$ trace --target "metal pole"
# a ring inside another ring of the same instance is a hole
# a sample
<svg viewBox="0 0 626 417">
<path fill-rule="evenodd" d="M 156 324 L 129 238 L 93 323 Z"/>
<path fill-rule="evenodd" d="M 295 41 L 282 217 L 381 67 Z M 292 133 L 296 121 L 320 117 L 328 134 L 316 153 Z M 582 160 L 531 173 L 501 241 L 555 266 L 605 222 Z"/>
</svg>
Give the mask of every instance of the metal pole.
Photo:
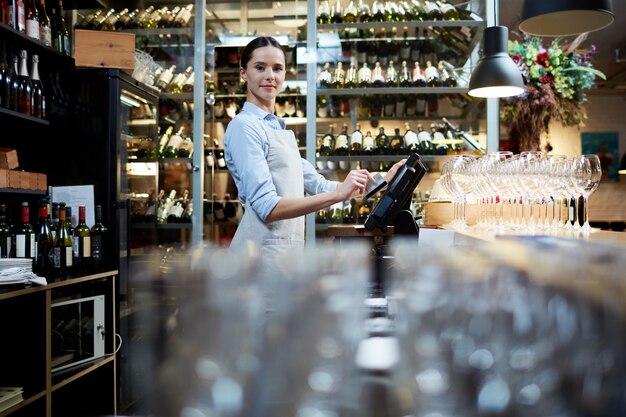
<svg viewBox="0 0 626 417">
<path fill-rule="evenodd" d="M 307 0 L 307 17 L 308 21 L 307 28 L 307 81 L 306 104 L 307 123 L 306 126 L 306 159 L 315 166 L 316 160 L 316 75 L 317 59 L 316 34 L 317 30 L 316 11 L 316 1 L 312 0 Z M 307 245 L 315 245 L 315 214 L 311 213 L 306 216 L 306 227 L 305 232 Z"/>
<path fill-rule="evenodd" d="M 196 15 L 194 29 L 194 90 L 193 99 L 194 105 L 193 138 L 192 184 L 193 194 L 192 200 L 193 204 L 192 225 L 192 245 L 195 246 L 202 243 L 203 239 L 203 202 L 204 180 L 204 116 L 205 112 L 204 101 L 205 81 L 204 76 L 206 39 L 205 41 L 206 25 L 205 12 L 206 0 L 195 0 L 195 7 Z"/>
<path fill-rule="evenodd" d="M 499 133 L 500 128 L 499 111 L 499 98 L 487 98 L 487 112 L 486 116 L 487 132 L 487 143 L 486 150 L 490 152 L 499 150 Z M 488 27 L 493 26 L 498 24 L 499 4 L 499 0 L 487 0 L 486 5 L 486 22 Z"/>
</svg>

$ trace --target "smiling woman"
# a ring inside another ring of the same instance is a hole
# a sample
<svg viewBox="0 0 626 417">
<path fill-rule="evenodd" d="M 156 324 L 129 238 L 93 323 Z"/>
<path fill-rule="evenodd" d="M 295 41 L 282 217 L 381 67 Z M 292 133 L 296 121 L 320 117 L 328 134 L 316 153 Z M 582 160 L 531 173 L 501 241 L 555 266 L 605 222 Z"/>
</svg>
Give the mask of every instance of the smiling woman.
<svg viewBox="0 0 626 417">
<path fill-rule="evenodd" d="M 274 114 L 276 97 L 280 92 L 285 79 L 285 55 L 279 43 L 272 37 L 259 37 L 251 41 L 243 50 L 241 57 L 240 76 L 247 83 L 246 102 L 241 111 L 228 126 L 224 136 L 224 144 L 226 161 L 239 193 L 239 197 L 246 210 L 231 244 L 231 248 L 247 249 L 249 242 L 260 246 L 262 257 L 271 258 L 293 246 L 304 246 L 304 215 L 349 199 L 354 195 L 363 192 L 368 181 L 374 177 L 365 169 L 350 171 L 343 183 L 325 180 L 309 162 L 301 158 L 293 132 L 285 129 L 285 121 Z M 395 165 L 387 174 L 388 183 L 404 161 Z"/>
</svg>

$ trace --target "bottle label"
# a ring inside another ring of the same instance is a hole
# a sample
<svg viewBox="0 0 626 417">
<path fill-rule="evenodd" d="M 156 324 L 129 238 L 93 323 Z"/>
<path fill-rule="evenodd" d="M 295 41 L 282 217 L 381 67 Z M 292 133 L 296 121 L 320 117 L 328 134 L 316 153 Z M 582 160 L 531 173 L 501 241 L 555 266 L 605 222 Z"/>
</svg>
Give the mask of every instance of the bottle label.
<svg viewBox="0 0 626 417">
<path fill-rule="evenodd" d="M 57 247 L 55 247 L 53 251 L 53 266 L 56 268 L 60 268 L 61 266 L 61 259 L 60 252 L 61 248 Z"/>
<path fill-rule="evenodd" d="M 65 251 L 66 267 L 70 267 L 73 265 L 72 258 L 72 250 L 73 250 L 71 246 L 67 246 L 69 247 L 65 247 Z"/>
<path fill-rule="evenodd" d="M 29 19 L 30 20 L 26 20 L 26 33 L 28 37 L 39 40 L 40 38 L 40 31 L 39 22 L 35 20 Z"/>
<path fill-rule="evenodd" d="M 352 133 L 351 138 L 351 144 L 357 144 L 362 145 L 363 141 L 363 135 L 360 131 L 356 131 Z"/>
<path fill-rule="evenodd" d="M 327 148 L 331 148 L 332 146 L 332 137 L 327 135 L 322 140 L 322 146 L 326 147 Z"/>
<path fill-rule="evenodd" d="M 172 148 L 177 149 L 179 148 L 183 140 L 181 136 L 177 135 L 173 135 L 170 139 L 168 143 L 168 148 Z"/>
<path fill-rule="evenodd" d="M 404 139 L 405 147 L 410 148 L 415 146 L 418 142 L 418 137 L 414 131 L 409 131 L 405 134 Z"/>
<path fill-rule="evenodd" d="M 374 138 L 371 136 L 366 136 L 363 140 L 363 147 L 366 149 L 373 149 L 374 147 Z"/>
<path fill-rule="evenodd" d="M 182 205 L 173 205 L 170 210 L 169 213 L 170 216 L 175 216 L 173 217 L 179 218 L 181 217 L 184 210 Z"/>
<path fill-rule="evenodd" d="M 51 29 L 50 27 L 42 26 L 40 29 L 40 38 L 46 46 L 51 46 L 52 44 Z"/>
<path fill-rule="evenodd" d="M 182 10 L 181 11 L 177 20 L 180 24 L 187 24 L 191 17 L 191 12 L 186 8 Z"/>
<path fill-rule="evenodd" d="M 80 237 L 76 236 L 75 235 L 72 239 L 73 257 L 79 257 L 80 255 Z"/>
<path fill-rule="evenodd" d="M 35 235 L 36 234 L 32 233 L 30 235 L 30 254 L 28 257 L 36 258 L 36 250 L 37 246 L 36 245 Z"/>
<path fill-rule="evenodd" d="M 83 256 L 84 258 L 88 258 L 91 257 L 91 238 L 90 236 L 87 236 L 83 237 Z"/>
<path fill-rule="evenodd" d="M 26 235 L 22 234 L 17 234 L 16 237 L 16 253 L 15 257 L 18 258 L 22 258 L 26 257 Z"/>
<path fill-rule="evenodd" d="M 423 131 L 418 134 L 418 136 L 419 142 L 425 144 L 432 142 L 430 134 L 424 131 Z"/>
<path fill-rule="evenodd" d="M 219 157 L 217 163 L 218 161 L 218 167 L 220 168 L 224 168 L 226 167 L 226 163 L 224 158 L 223 157 Z"/>
<path fill-rule="evenodd" d="M 206 159 L 207 165 L 209 167 L 213 167 L 215 163 L 214 156 L 212 154 L 208 154 L 210 155 L 207 155 L 205 159 Z"/>
<path fill-rule="evenodd" d="M 426 78 L 426 79 L 430 80 L 431 79 L 437 79 L 439 78 L 439 74 L 437 70 L 434 66 L 429 66 L 431 67 L 427 67 L 424 71 L 424 74 Z"/>
<path fill-rule="evenodd" d="M 341 134 L 337 137 L 336 142 L 335 150 L 336 149 L 347 148 L 349 143 L 348 142 L 348 136 L 343 134 Z"/>
</svg>

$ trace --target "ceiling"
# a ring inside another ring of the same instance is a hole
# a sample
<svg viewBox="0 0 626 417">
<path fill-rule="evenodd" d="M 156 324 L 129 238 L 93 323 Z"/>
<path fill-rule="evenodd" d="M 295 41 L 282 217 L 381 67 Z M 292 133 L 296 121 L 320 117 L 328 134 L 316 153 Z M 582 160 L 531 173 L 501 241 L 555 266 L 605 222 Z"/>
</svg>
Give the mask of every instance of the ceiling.
<svg viewBox="0 0 626 417">
<path fill-rule="evenodd" d="M 218 32 L 253 35 L 289 35 L 295 38 L 297 30 L 306 30 L 306 25 L 299 28 L 287 27 L 297 19 L 303 24 L 307 14 L 307 0 L 266 1 L 250 0 L 207 0 L 207 26 Z M 626 93 L 626 0 L 613 0 L 613 9 L 616 21 L 605 29 L 588 34 L 587 38 L 580 47 L 596 46 L 597 52 L 592 58 L 595 66 L 607 76 L 606 81 L 599 80 L 598 87 Z M 500 24 L 510 28 L 510 39 L 518 38 L 520 17 L 523 0 L 500 0 Z M 189 4 L 190 0 L 159 0 L 147 1 L 141 0 L 134 3 L 138 8 L 151 4 L 158 5 Z M 453 4 L 466 3 L 466 0 L 449 0 Z M 114 7 L 121 1 L 111 0 L 108 5 Z M 618 50 L 622 52 L 618 60 L 616 55 Z M 347 4 L 347 0 L 340 0 L 343 5 Z M 481 5 L 490 0 L 480 0 Z M 246 14 L 249 19 L 242 19 Z"/>
</svg>

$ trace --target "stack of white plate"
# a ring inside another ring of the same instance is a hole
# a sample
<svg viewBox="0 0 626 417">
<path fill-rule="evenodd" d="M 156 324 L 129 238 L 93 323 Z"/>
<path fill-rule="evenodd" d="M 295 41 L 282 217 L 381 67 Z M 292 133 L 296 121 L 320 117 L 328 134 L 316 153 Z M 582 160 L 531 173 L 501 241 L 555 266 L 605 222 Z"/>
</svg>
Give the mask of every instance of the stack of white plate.
<svg viewBox="0 0 626 417">
<path fill-rule="evenodd" d="M 17 267 L 26 269 L 30 271 L 32 270 L 32 265 L 33 261 L 29 258 L 0 258 L 0 271 L 9 268 Z"/>
</svg>

